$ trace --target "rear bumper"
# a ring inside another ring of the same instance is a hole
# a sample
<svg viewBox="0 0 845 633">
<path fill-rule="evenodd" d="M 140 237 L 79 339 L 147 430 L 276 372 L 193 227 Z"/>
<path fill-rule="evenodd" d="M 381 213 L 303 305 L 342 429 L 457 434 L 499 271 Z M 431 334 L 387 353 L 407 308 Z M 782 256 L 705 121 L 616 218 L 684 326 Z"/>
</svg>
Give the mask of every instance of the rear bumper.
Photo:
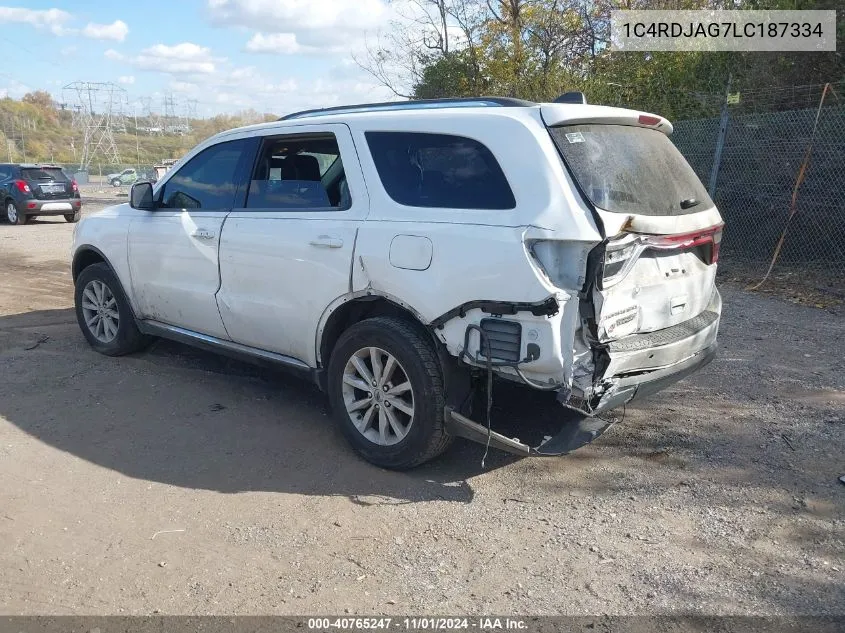
<svg viewBox="0 0 845 633">
<path fill-rule="evenodd" d="M 717 350 L 717 344 L 714 340 L 709 346 L 690 357 L 671 366 L 649 372 L 619 378 L 607 393 L 602 396 L 598 404 L 592 411 L 593 415 L 627 404 L 633 400 L 654 394 L 692 374 L 708 364 L 715 358 Z"/>
<path fill-rule="evenodd" d="M 74 213 L 81 210 L 82 204 L 81 198 L 69 198 L 67 199 L 32 199 L 23 201 L 18 203 L 19 212 L 28 215 L 62 215 Z"/>
</svg>

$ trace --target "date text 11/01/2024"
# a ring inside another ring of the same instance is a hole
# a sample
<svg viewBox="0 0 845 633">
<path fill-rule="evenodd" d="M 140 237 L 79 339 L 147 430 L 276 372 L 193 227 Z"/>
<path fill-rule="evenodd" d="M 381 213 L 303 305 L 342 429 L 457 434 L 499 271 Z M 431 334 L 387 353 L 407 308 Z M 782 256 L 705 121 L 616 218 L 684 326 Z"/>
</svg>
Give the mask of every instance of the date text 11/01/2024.
<svg viewBox="0 0 845 633">
<path fill-rule="evenodd" d="M 406 617 L 402 618 L 382 617 L 341 617 L 335 618 L 326 617 L 322 618 L 308 618 L 307 629 L 317 631 L 344 630 L 387 630 L 392 629 L 409 631 L 430 630 L 522 630 L 528 629 L 526 621 L 518 618 L 504 617 L 476 617 L 472 618 L 464 617 Z"/>
</svg>

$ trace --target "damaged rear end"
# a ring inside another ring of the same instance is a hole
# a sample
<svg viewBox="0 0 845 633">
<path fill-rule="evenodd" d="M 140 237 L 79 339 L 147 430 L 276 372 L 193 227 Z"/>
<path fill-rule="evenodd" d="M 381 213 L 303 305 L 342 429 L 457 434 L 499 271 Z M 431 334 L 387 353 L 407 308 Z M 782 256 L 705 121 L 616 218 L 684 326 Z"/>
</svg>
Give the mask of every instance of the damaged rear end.
<svg viewBox="0 0 845 633">
<path fill-rule="evenodd" d="M 606 117 L 574 121 L 560 105 L 542 109 L 545 121 L 571 177 L 602 228 L 605 239 L 590 252 L 579 298 L 579 321 L 573 341 L 571 382 L 559 391 L 558 399 L 567 406 L 592 416 L 657 391 L 695 371 L 714 358 L 722 303 L 714 282 L 723 227 L 721 216 L 696 175 L 668 138 L 672 126 L 660 117 L 616 110 Z M 535 255 L 543 266 L 543 254 L 534 249 Z"/>
<path fill-rule="evenodd" d="M 451 433 L 522 455 L 557 455 L 572 451 L 601 435 L 614 421 L 602 413 L 658 391 L 692 373 L 714 359 L 722 303 L 715 282 L 723 225 L 721 216 L 694 172 L 667 136 L 673 129 L 666 119 L 629 110 L 579 105 L 545 104 L 540 107 L 543 124 L 552 141 L 546 153 L 560 180 L 548 183 L 562 194 L 559 207 L 546 209 L 527 224 L 521 234 L 523 250 L 534 271 L 535 279 L 552 293 L 550 310 L 504 302 L 466 313 L 466 319 L 446 315 L 444 339 L 453 341 L 450 351 L 471 366 L 538 389 L 556 391 L 559 403 L 581 414 L 577 420 L 564 422 L 560 432 L 534 448 L 480 425 L 451 407 L 447 410 Z M 592 215 L 592 230 L 577 230 L 579 217 Z"/>
</svg>

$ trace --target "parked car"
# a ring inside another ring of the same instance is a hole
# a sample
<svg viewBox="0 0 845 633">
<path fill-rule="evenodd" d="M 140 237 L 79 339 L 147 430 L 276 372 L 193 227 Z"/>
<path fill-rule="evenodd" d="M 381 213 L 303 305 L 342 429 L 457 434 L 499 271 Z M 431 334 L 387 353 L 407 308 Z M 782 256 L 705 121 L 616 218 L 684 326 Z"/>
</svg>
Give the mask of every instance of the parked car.
<svg viewBox="0 0 845 633">
<path fill-rule="evenodd" d="M 132 168 L 128 168 L 118 173 L 108 174 L 105 180 L 115 187 L 132 184 L 139 179 L 136 170 Z"/>
<path fill-rule="evenodd" d="M 50 215 L 61 215 L 69 222 L 78 222 L 81 216 L 82 202 L 77 183 L 63 172 L 61 168 L 53 165 L 24 164 L 0 163 L 0 197 L 3 201 L 6 219 L 10 224 L 23 225 L 32 217 Z"/>
<path fill-rule="evenodd" d="M 134 184 L 128 202 L 87 217 L 76 230 L 72 263 L 77 319 L 90 346 L 106 355 L 138 352 L 154 335 L 281 366 L 311 377 L 327 393 L 338 424 L 354 448 L 369 461 L 388 468 L 411 468 L 440 454 L 457 435 L 523 455 L 565 453 L 601 434 L 611 423 L 605 412 L 669 385 L 708 363 L 715 355 L 722 301 L 714 283 L 723 223 L 721 216 L 696 175 L 668 138 L 673 126 L 664 118 L 636 111 L 574 103 L 534 103 L 498 97 L 354 106 L 298 113 L 274 122 L 224 132 L 201 143 L 153 185 Z M 533 447 L 490 428 L 489 407 L 473 415 L 470 409 L 476 385 L 492 398 L 493 377 L 556 393 L 559 403 L 578 414 L 562 417 L 562 432 Z"/>
</svg>

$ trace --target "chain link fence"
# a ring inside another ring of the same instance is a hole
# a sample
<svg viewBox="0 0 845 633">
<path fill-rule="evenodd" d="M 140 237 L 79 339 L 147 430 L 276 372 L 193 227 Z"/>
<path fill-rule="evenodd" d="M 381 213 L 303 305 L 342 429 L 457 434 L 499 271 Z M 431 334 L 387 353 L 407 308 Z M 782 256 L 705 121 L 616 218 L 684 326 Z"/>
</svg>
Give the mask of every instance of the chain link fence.
<svg viewBox="0 0 845 633">
<path fill-rule="evenodd" d="M 823 86 L 807 86 L 746 95 L 730 95 L 721 118 L 676 121 L 673 140 L 705 184 L 710 183 L 713 197 L 726 222 L 720 265 L 727 272 L 751 280 L 764 278 L 774 257 L 784 230 L 789 224 L 772 273 L 786 272 L 810 285 L 833 285 L 842 288 L 845 277 L 845 100 L 845 85 L 833 84 L 820 108 Z M 793 204 L 793 196 L 809 149 L 810 158 Z"/>
</svg>

